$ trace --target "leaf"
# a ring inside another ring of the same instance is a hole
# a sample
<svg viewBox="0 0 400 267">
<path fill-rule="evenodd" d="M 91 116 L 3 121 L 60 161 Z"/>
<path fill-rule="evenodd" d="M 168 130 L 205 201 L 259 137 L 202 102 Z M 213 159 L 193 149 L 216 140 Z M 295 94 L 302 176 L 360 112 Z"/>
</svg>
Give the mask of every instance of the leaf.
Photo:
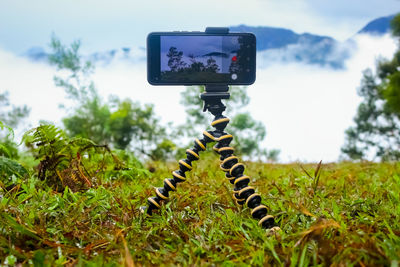
<svg viewBox="0 0 400 267">
<path fill-rule="evenodd" d="M 314 177 L 317 177 L 319 175 L 320 167 L 321 169 L 322 160 L 320 160 L 320 162 L 318 164 L 314 174 Z"/>
<path fill-rule="evenodd" d="M 6 155 L 8 159 L 9 158 L 10 158 L 11 155 L 7 147 L 2 144 L 0 144 L 0 154 Z"/>
<path fill-rule="evenodd" d="M 13 217 L 8 214 L 4 212 L 1 212 L 0 215 L 0 222 L 3 221 L 4 225 L 7 225 L 13 229 L 13 231 L 17 232 L 24 235 L 28 236 L 37 240 L 41 240 L 41 239 L 34 230 L 32 230 L 23 225 L 19 224 Z"/>
<path fill-rule="evenodd" d="M 305 169 L 301 164 L 300 166 L 301 168 L 310 179 L 314 179 L 313 178 Z"/>
<path fill-rule="evenodd" d="M 0 156 L 0 173 L 3 177 L 5 176 L 9 177 L 13 175 L 18 176 L 16 177 L 21 177 L 25 176 L 28 172 L 24 167 L 17 162 L 11 159 L 5 158 L 7 157 Z"/>
<path fill-rule="evenodd" d="M 322 167 L 321 169 L 322 164 L 322 160 L 321 160 L 318 165 L 315 171 L 314 180 L 314 185 L 313 189 L 314 193 L 315 193 L 318 186 L 321 173 Z"/>
</svg>

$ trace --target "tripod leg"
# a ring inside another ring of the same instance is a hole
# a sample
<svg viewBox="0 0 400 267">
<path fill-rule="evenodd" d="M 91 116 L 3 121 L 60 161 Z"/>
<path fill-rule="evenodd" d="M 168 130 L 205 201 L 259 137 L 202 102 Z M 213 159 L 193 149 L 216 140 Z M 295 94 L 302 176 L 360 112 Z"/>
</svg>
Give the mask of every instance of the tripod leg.
<svg viewBox="0 0 400 267">
<path fill-rule="evenodd" d="M 226 176 L 231 184 L 234 184 L 234 190 L 233 197 L 238 205 L 242 205 L 246 204 L 251 210 L 252 208 L 251 214 L 253 218 L 259 220 L 258 224 L 264 228 L 271 228 L 274 230 L 280 229 L 278 227 L 274 227 L 275 223 L 273 215 L 268 215 L 268 208 L 264 205 L 261 204 L 261 196 L 255 192 L 255 188 L 248 185 L 250 181 L 250 177 L 245 175 L 244 174 L 245 167 L 243 163 L 240 163 L 238 157 L 234 156 L 234 149 L 229 146 L 234 136 L 223 131 L 229 122 L 229 118 L 228 118 L 219 113 L 210 125 L 217 129 L 213 132 L 214 139 L 218 142 L 213 148 L 220 156 L 221 163 L 220 167 L 226 174 Z"/>
<path fill-rule="evenodd" d="M 153 211 L 154 210 L 161 208 L 161 202 L 168 200 L 170 191 L 176 191 L 177 184 L 185 181 L 186 177 L 185 172 L 192 170 L 192 161 L 195 161 L 199 159 L 199 152 L 206 150 L 207 143 L 216 141 L 213 135 L 205 131 L 203 134 L 203 139 L 196 139 L 194 143 L 194 147 L 191 149 L 187 149 L 186 152 L 187 158 L 179 161 L 179 169 L 172 172 L 173 178 L 166 178 L 164 181 L 164 186 L 159 188 L 155 188 L 156 196 L 148 198 L 148 205 L 146 213 L 151 216 Z"/>
</svg>

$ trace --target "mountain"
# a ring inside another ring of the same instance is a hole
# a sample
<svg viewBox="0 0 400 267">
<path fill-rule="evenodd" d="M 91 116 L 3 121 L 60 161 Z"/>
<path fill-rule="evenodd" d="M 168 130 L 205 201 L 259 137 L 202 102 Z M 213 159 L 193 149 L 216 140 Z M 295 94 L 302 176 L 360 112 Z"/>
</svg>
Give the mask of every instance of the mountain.
<svg viewBox="0 0 400 267">
<path fill-rule="evenodd" d="M 262 68 L 278 62 L 300 62 L 313 65 L 325 66 L 337 69 L 344 68 L 345 62 L 353 54 L 354 42 L 350 39 L 345 42 L 340 42 L 331 37 L 312 34 L 310 33 L 296 33 L 289 29 L 261 26 L 253 26 L 240 25 L 229 27 L 231 32 L 251 32 L 255 34 L 257 39 L 257 66 Z M 121 61 L 133 63 L 146 61 L 146 51 L 144 47 L 138 48 L 124 48 L 98 52 L 87 55 L 85 59 L 90 60 L 97 64 L 106 65 L 112 62 L 119 62 Z M 370 22 L 357 33 L 360 34 L 382 35 L 390 31 L 390 22 L 395 15 L 385 17 L 381 17 Z M 37 47 L 33 47 L 22 55 L 36 61 L 46 61 L 48 54 L 43 48 Z"/>
<path fill-rule="evenodd" d="M 267 27 L 261 26 L 255 27 L 243 25 L 233 26 L 229 27 L 231 32 L 251 32 L 255 34 L 257 39 L 257 50 L 260 51 L 271 49 L 282 48 L 286 46 L 291 44 L 295 44 L 301 42 L 308 42 L 311 44 L 327 41 L 328 42 L 332 42 L 336 41 L 333 38 L 325 36 L 320 36 L 306 33 L 302 34 L 298 34 L 288 29 L 271 27 Z"/>
<path fill-rule="evenodd" d="M 24 54 L 23 52 L 22 56 L 27 57 L 32 60 L 35 61 L 47 61 L 48 55 L 48 53 L 41 47 L 35 46 L 28 49 Z"/>
<path fill-rule="evenodd" d="M 133 48 L 124 47 L 120 49 L 114 49 L 106 51 L 98 52 L 90 54 L 87 59 L 91 61 L 96 62 L 107 64 L 112 61 L 116 60 L 123 61 L 127 61 L 131 63 L 134 63 L 140 61 L 145 61 L 146 59 L 146 51 L 145 47 Z"/>
<path fill-rule="evenodd" d="M 261 64 L 267 65 L 274 61 L 280 60 L 286 62 L 303 62 L 309 64 L 315 64 L 323 66 L 328 66 L 334 68 L 343 68 L 344 61 L 351 55 L 341 48 L 341 44 L 332 37 L 316 35 L 308 33 L 298 34 L 289 29 L 261 26 L 255 27 L 243 25 L 229 27 L 231 32 L 250 32 L 255 34 L 257 41 L 257 50 L 261 56 Z"/>
<path fill-rule="evenodd" d="M 391 20 L 396 16 L 394 15 L 390 15 L 392 16 L 389 16 L 378 18 L 370 22 L 357 33 L 359 34 L 363 34 L 382 35 L 389 32 L 390 32 L 390 24 Z"/>
</svg>

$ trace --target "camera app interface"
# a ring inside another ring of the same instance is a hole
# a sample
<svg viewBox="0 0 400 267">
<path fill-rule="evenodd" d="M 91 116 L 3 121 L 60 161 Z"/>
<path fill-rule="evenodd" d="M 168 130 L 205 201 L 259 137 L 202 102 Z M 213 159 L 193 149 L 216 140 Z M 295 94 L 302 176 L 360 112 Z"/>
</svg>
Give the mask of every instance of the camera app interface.
<svg viewBox="0 0 400 267">
<path fill-rule="evenodd" d="M 239 36 L 161 36 L 160 41 L 161 54 L 160 56 L 161 80 L 193 82 L 207 80 L 216 82 L 229 80 L 234 81 L 241 77 L 243 73 L 243 68 L 245 68 L 244 60 L 249 59 L 245 56 L 244 42 L 243 37 Z"/>
</svg>

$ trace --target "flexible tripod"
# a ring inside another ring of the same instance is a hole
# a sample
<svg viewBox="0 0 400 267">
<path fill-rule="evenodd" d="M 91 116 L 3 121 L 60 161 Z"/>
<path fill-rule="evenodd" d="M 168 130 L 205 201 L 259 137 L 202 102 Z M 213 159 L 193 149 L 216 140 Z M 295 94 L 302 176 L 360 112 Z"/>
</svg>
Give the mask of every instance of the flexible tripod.
<svg viewBox="0 0 400 267">
<path fill-rule="evenodd" d="M 222 114 L 226 108 L 221 99 L 229 99 L 228 86 L 206 86 L 206 92 L 201 94 L 201 98 L 204 102 L 204 107 L 203 111 L 208 111 L 215 117 L 210 125 L 216 129 L 213 131 L 203 131 L 203 139 L 195 139 L 193 148 L 186 150 L 187 159 L 179 160 L 179 169 L 172 172 L 173 178 L 168 178 L 164 180 L 164 187 L 155 188 L 156 196 L 148 198 L 148 206 L 146 212 L 148 215 L 152 215 L 153 211 L 159 209 L 162 201 L 168 200 L 170 191 L 176 191 L 178 183 L 184 182 L 186 178 L 185 172 L 192 170 L 192 161 L 197 161 L 200 157 L 200 152 L 205 151 L 208 143 L 217 142 L 212 149 L 220 155 L 221 162 L 220 167 L 225 173 L 226 178 L 234 185 L 233 198 L 238 205 L 242 205 L 246 204 L 251 210 L 252 217 L 259 220 L 258 224 L 264 228 L 271 228 L 276 229 L 273 216 L 268 215 L 268 210 L 266 206 L 261 204 L 261 196 L 255 192 L 255 188 L 248 185 L 251 177 L 244 175 L 245 165 L 240 163 L 238 157 L 234 156 L 234 148 L 229 146 L 234 137 L 224 131 L 230 120 Z"/>
</svg>

